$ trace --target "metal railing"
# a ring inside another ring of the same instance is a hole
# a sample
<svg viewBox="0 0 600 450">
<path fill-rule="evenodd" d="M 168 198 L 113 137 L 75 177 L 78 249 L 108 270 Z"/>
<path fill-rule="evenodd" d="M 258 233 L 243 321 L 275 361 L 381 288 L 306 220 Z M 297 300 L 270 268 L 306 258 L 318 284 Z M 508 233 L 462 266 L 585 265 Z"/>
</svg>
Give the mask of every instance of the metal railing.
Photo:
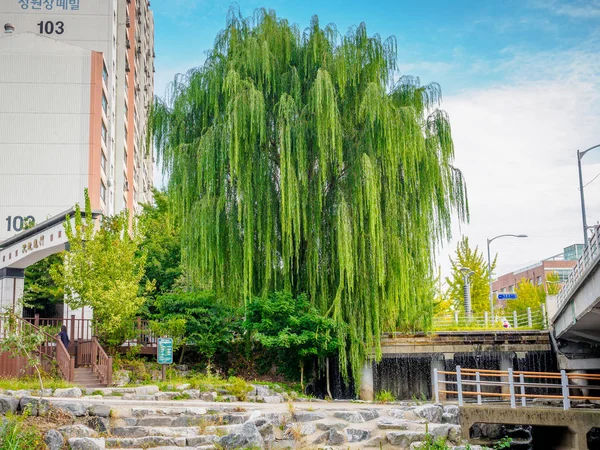
<svg viewBox="0 0 600 450">
<path fill-rule="evenodd" d="M 450 315 L 438 316 L 433 317 L 432 325 L 433 331 L 439 331 L 461 329 L 537 329 L 547 329 L 547 317 L 545 305 L 542 305 L 539 309 L 533 310 L 527 308 L 526 312 L 518 313 L 514 311 L 506 316 L 506 321 L 500 319 L 500 315 L 496 316 L 494 322 L 487 311 L 482 314 L 475 314 L 470 317 L 467 317 L 457 311 Z"/>
<path fill-rule="evenodd" d="M 558 294 L 557 300 L 558 312 L 559 314 L 562 308 L 562 307 L 569 298 L 578 284 L 579 280 L 588 273 L 588 271 L 595 267 L 600 259 L 600 228 L 595 228 L 594 232 L 587 246 Z"/>
<path fill-rule="evenodd" d="M 510 408 L 517 408 L 517 399 L 522 407 L 527 407 L 527 399 L 551 399 L 561 401 L 564 409 L 568 411 L 571 407 L 571 400 L 600 400 L 600 396 L 583 395 L 591 391 L 600 391 L 600 374 L 567 373 L 562 369 L 560 373 L 550 372 L 515 371 L 511 368 L 506 371 L 471 369 L 456 366 L 455 372 L 434 370 L 433 380 L 435 401 L 439 404 L 441 395 L 451 395 L 456 396 L 459 406 L 463 406 L 465 402 L 465 396 L 475 400 L 477 405 L 481 405 L 483 397 L 491 398 L 496 401 L 510 401 Z M 598 383 L 595 385 L 588 385 L 590 381 Z M 453 391 L 448 385 L 455 386 Z M 447 376 L 455 379 L 447 380 Z"/>
</svg>

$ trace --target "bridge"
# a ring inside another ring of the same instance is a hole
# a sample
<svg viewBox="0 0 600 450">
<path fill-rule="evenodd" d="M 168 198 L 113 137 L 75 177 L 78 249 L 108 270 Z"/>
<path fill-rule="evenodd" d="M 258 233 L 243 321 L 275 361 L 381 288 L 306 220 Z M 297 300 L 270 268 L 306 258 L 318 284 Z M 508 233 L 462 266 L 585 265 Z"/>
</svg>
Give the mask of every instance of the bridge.
<svg viewBox="0 0 600 450">
<path fill-rule="evenodd" d="M 556 311 L 552 312 L 551 323 L 556 341 L 556 351 L 560 368 L 571 370 L 600 370 L 600 305 L 600 228 L 596 228 L 585 250 L 556 299 Z"/>
</svg>

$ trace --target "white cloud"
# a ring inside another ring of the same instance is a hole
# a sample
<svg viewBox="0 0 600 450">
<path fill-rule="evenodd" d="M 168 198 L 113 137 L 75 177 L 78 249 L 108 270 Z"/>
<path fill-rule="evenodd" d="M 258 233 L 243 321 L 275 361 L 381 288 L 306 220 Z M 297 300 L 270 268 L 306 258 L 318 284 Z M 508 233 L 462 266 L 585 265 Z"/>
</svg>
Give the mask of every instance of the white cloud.
<svg viewBox="0 0 600 450">
<path fill-rule="evenodd" d="M 569 3 L 559 0 L 542 0 L 534 2 L 534 6 L 547 10 L 556 15 L 569 17 L 579 19 L 588 19 L 600 17 L 600 1 L 596 0 L 576 0 Z"/>
<path fill-rule="evenodd" d="M 561 252 L 564 247 L 583 240 L 579 199 L 576 151 L 600 143 L 600 56 L 591 52 L 581 51 L 527 55 L 510 50 L 511 58 L 494 69 L 510 74 L 509 81 L 494 87 L 467 91 L 446 98 L 443 106 L 450 114 L 456 150 L 456 165 L 463 170 L 467 183 L 471 212 L 471 223 L 461 229 L 485 254 L 487 238 L 506 233 L 527 234 L 529 239 L 502 239 L 492 243 L 492 254 L 498 252 L 498 274 L 505 273 Z M 600 221 L 600 179 L 585 188 L 588 225 Z M 583 159 L 584 183 L 600 172 L 600 149 L 596 154 L 592 152 Z M 455 239 L 441 251 L 439 261 L 445 274 L 449 271 L 448 256 L 453 254 L 460 233 L 456 226 Z"/>
</svg>

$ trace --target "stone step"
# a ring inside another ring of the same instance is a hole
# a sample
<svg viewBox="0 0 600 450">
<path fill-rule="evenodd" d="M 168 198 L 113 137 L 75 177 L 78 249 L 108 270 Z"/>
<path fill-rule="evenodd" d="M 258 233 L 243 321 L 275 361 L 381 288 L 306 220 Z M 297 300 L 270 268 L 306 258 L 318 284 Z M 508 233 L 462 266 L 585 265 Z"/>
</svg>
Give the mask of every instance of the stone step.
<svg viewBox="0 0 600 450">
<path fill-rule="evenodd" d="M 149 436 L 144 437 L 134 438 L 107 438 L 105 442 L 107 448 L 125 448 L 129 449 L 136 448 L 142 448 L 144 449 L 166 447 L 187 447 L 187 439 L 183 437 Z"/>
<path fill-rule="evenodd" d="M 249 414 L 221 413 L 215 414 L 189 415 L 186 414 L 172 415 L 156 415 L 140 417 L 128 417 L 123 419 L 127 426 L 150 427 L 196 427 L 206 425 L 235 425 L 242 424 L 248 420 Z"/>
</svg>

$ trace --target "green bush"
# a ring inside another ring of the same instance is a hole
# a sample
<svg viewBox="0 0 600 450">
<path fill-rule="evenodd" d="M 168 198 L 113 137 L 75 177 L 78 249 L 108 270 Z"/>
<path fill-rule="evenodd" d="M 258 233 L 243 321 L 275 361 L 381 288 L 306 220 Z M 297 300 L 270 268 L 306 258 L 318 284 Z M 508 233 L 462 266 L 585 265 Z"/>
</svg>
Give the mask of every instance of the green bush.
<svg viewBox="0 0 600 450">
<path fill-rule="evenodd" d="M 42 449 L 46 448 L 41 431 L 34 426 L 25 424 L 24 418 L 12 415 L 7 415 L 4 421 L 0 427 L 0 450 L 23 450 Z"/>
<path fill-rule="evenodd" d="M 379 403 L 383 403 L 394 402 L 396 399 L 392 392 L 387 390 L 382 390 L 377 393 L 375 397 L 375 401 Z"/>
</svg>

